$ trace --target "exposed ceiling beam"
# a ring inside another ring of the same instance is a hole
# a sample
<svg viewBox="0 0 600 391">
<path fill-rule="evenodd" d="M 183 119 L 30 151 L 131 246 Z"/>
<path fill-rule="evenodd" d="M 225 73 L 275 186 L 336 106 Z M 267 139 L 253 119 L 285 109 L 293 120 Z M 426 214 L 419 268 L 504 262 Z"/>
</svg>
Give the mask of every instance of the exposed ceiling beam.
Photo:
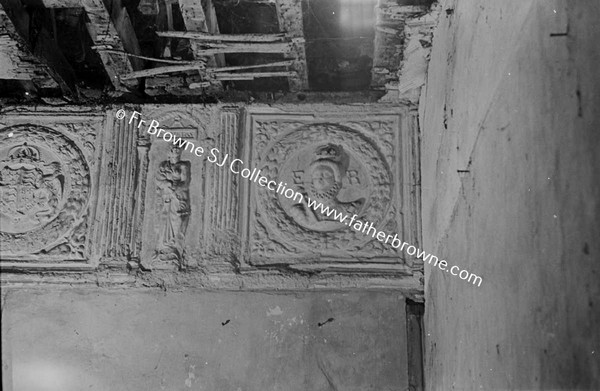
<svg viewBox="0 0 600 391">
<path fill-rule="evenodd" d="M 47 71 L 58 84 L 64 95 L 74 100 L 79 100 L 79 95 L 77 87 L 77 81 L 75 73 L 50 33 L 44 28 L 39 28 L 35 35 L 30 35 L 30 15 L 19 0 L 0 0 L 3 10 L 8 17 L 6 20 L 10 19 L 15 32 L 14 39 L 22 39 L 23 43 L 28 49 L 37 59 L 41 63 L 45 66 Z"/>
<path fill-rule="evenodd" d="M 152 57 L 132 54 L 127 52 L 116 50 L 111 49 L 111 46 L 97 45 L 90 47 L 94 50 L 101 51 L 105 51 L 110 53 L 117 54 L 124 56 L 133 57 L 153 62 L 173 64 L 177 65 L 184 64 L 190 64 L 195 61 L 174 60 L 162 58 Z"/>
<path fill-rule="evenodd" d="M 208 1 L 209 15 L 205 13 L 201 0 L 179 0 L 179 5 L 186 29 L 189 32 L 219 34 L 218 26 L 216 22 L 216 15 L 212 1 Z M 219 66 L 225 64 L 224 57 L 219 53 L 201 53 L 199 43 L 192 40 L 190 43 L 195 59 L 199 59 L 204 56 L 209 56 L 208 66 Z"/>
<path fill-rule="evenodd" d="M 213 0 L 205 0 L 205 11 L 207 23 L 208 32 L 216 35 L 220 34 L 216 12 Z M 215 60 L 215 66 L 220 67 L 224 66 L 226 63 L 224 54 L 219 54 L 214 56 Z"/>
<path fill-rule="evenodd" d="M 220 80 L 254 80 L 260 78 L 285 77 L 292 77 L 296 76 L 296 71 L 281 71 L 279 72 L 253 72 L 231 73 L 216 73 L 215 77 Z"/>
<path fill-rule="evenodd" d="M 157 31 L 156 35 L 164 37 L 181 38 L 185 38 L 202 41 L 211 42 L 276 42 L 285 40 L 285 34 L 214 34 L 202 32 L 180 31 Z"/>
<path fill-rule="evenodd" d="M 152 68 L 136 71 L 122 76 L 122 80 L 128 80 L 158 75 L 170 73 L 174 73 L 199 69 L 200 70 L 204 69 L 205 64 L 200 62 L 196 64 L 176 65 L 171 66 L 159 67 Z"/>
<path fill-rule="evenodd" d="M 220 74 L 227 75 L 238 75 L 246 77 L 242 80 L 249 80 L 245 73 L 227 73 L 232 71 L 265 68 L 288 67 L 293 61 L 285 61 L 261 64 L 241 66 L 234 66 L 215 68 L 210 68 L 206 69 L 204 61 L 197 61 L 192 63 L 170 66 L 156 67 L 133 72 L 122 76 L 122 79 L 126 80 L 135 78 L 139 78 L 172 73 L 194 70 L 199 70 L 205 76 L 215 75 L 212 77 L 218 80 L 223 80 L 227 77 Z M 258 76 L 251 78 L 268 77 L 277 77 L 293 75 L 289 72 L 285 74 L 278 72 L 263 72 L 262 76 Z M 232 77 L 226 80 L 234 80 Z"/>
<path fill-rule="evenodd" d="M 283 54 L 291 52 L 294 46 L 290 43 L 284 42 L 266 42 L 252 43 L 244 42 L 240 43 L 232 42 L 225 42 L 221 43 L 198 43 L 199 46 L 205 46 L 205 48 L 200 48 L 196 50 L 197 55 L 203 57 L 224 53 L 281 53 Z"/>
<path fill-rule="evenodd" d="M 82 0 L 81 5 L 86 12 L 90 21 L 87 25 L 90 36 L 95 44 L 110 47 L 114 50 L 127 52 L 139 56 L 141 53 L 138 41 L 127 11 L 122 5 L 120 0 Z M 112 83 L 117 89 L 121 89 L 121 76 L 143 68 L 143 61 L 136 57 L 125 57 L 101 50 L 99 54 L 105 69 Z M 127 87 L 133 87 L 137 85 L 137 80 L 122 81 Z"/>
<path fill-rule="evenodd" d="M 294 63 L 292 69 L 296 71 L 297 76 L 289 78 L 290 90 L 295 91 L 308 90 L 308 78 L 306 60 L 305 45 L 303 27 L 302 2 L 298 0 L 276 0 L 276 6 L 280 31 L 286 33 L 286 36 L 292 38 L 292 51 L 284 56 L 287 59 L 293 59 Z"/>
<path fill-rule="evenodd" d="M 222 67 L 218 68 L 210 69 L 210 71 L 215 73 L 232 71 L 239 70 L 256 69 L 260 68 L 281 67 L 287 67 L 293 64 L 293 60 L 285 60 L 287 61 L 282 61 L 267 63 L 251 65 L 233 66 Z"/>
<path fill-rule="evenodd" d="M 31 80 L 39 88 L 59 88 L 58 84 L 54 81 L 49 72 L 48 67 L 40 62 L 32 55 L 23 39 L 19 35 L 2 7 L 0 5 L 0 79 Z"/>
</svg>

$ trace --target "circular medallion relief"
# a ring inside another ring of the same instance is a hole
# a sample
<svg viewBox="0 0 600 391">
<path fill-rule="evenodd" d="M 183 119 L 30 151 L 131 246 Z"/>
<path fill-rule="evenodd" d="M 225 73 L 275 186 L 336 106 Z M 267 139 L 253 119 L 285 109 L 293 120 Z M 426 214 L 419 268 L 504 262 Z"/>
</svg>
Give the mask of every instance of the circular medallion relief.
<svg viewBox="0 0 600 391">
<path fill-rule="evenodd" d="M 74 224 L 83 214 L 89 198 L 89 169 L 82 153 L 72 140 L 51 129 L 35 125 L 19 125 L 0 130 L 0 138 L 3 142 L 0 148 L 0 216 L 2 223 L 0 230 L 0 238 L 2 242 L 2 252 L 19 253 L 32 253 L 46 248 L 73 228 Z"/>
<path fill-rule="evenodd" d="M 299 196 L 294 200 L 279 194 L 279 202 L 287 215 L 293 218 L 295 222 L 307 229 L 324 232 L 328 232 L 343 229 L 347 226 L 340 222 L 340 213 L 351 216 L 355 215 L 361 215 L 369 201 L 371 182 L 365 167 L 353 154 L 349 149 L 340 144 L 319 142 L 313 142 L 295 150 L 284 163 L 278 179 L 303 195 L 302 201 Z M 309 206 L 309 200 L 319 203 L 333 212 L 328 214 Z"/>
<path fill-rule="evenodd" d="M 356 131 L 335 124 L 314 124 L 296 130 L 269 144 L 259 166 L 268 177 L 279 182 L 287 183 L 286 187 L 298 192 L 303 197 L 288 198 L 274 191 L 257 191 L 259 213 L 268 225 L 272 234 L 284 238 L 287 243 L 310 250 L 343 249 L 374 239 L 347 226 L 354 214 L 356 220 L 372 223 L 375 228 L 386 220 L 391 198 L 391 174 L 384 158 L 374 144 Z M 328 209 L 313 208 L 319 204 Z M 345 222 L 339 222 L 346 216 Z"/>
</svg>

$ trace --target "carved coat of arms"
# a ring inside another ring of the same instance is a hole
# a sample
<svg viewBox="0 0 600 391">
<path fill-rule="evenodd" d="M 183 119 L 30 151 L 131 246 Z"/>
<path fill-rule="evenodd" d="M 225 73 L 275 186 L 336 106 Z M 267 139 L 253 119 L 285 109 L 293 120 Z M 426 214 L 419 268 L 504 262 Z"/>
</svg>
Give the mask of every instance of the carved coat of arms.
<svg viewBox="0 0 600 391">
<path fill-rule="evenodd" d="M 9 150 L 8 158 L 0 162 L 0 215 L 4 222 L 2 230 L 15 233 L 28 231 L 51 220 L 56 216 L 63 194 L 64 177 L 61 171 L 61 165 L 58 161 L 47 163 L 40 160 L 40 153 L 38 149 L 25 143 Z"/>
</svg>

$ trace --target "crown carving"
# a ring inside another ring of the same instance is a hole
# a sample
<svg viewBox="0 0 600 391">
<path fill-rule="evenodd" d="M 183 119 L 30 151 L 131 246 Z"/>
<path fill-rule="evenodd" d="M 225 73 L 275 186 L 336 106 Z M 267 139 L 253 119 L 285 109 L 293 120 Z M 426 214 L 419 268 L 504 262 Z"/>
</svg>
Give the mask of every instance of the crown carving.
<svg viewBox="0 0 600 391">
<path fill-rule="evenodd" d="M 27 145 L 27 143 L 23 143 L 25 144 L 14 147 L 10 150 L 8 155 L 10 160 L 21 162 L 30 162 L 32 163 L 40 161 L 40 154 L 38 149 L 32 146 Z"/>
<path fill-rule="evenodd" d="M 329 145 L 322 146 L 318 148 L 315 153 L 318 160 L 323 160 L 340 161 L 342 157 L 343 152 L 341 147 L 333 144 L 327 144 Z"/>
</svg>

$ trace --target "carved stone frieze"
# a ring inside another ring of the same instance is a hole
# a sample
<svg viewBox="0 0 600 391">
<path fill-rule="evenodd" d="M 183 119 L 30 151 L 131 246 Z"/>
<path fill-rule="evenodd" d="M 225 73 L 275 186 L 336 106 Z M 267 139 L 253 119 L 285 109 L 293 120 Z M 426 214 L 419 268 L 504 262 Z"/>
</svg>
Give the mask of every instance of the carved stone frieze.
<svg viewBox="0 0 600 391">
<path fill-rule="evenodd" d="M 0 264 L 3 271 L 53 271 L 44 278 L 63 278 L 58 270 L 93 271 L 92 276 L 120 273 L 130 281 L 143 278 L 160 280 L 171 271 L 186 271 L 175 276 L 218 286 L 226 283 L 266 287 L 282 277 L 278 290 L 300 277 L 295 271 L 310 279 L 323 271 L 323 288 L 342 280 L 338 274 L 362 275 L 379 286 L 391 283 L 414 288 L 422 276 L 420 263 L 363 232 L 358 232 L 327 213 L 309 208 L 308 199 L 314 200 L 344 216 L 373 224 L 374 229 L 397 235 L 404 241 L 418 246 L 420 237 L 418 151 L 415 112 L 387 106 L 257 106 L 145 105 L 135 107 L 141 118 L 129 120 L 134 107 L 38 109 L 20 108 L 0 117 Z M 291 199 L 229 169 L 235 158 L 244 162 L 236 167 L 259 170 L 261 175 L 301 194 L 302 200 Z M 146 131 L 152 119 L 159 122 L 159 128 L 205 149 L 202 157 Z M 217 149 L 221 166 L 208 161 L 212 147 Z M 126 118 L 118 119 L 114 115 L 120 108 L 128 112 Z M 129 268 L 145 271 L 127 274 Z"/>
</svg>

